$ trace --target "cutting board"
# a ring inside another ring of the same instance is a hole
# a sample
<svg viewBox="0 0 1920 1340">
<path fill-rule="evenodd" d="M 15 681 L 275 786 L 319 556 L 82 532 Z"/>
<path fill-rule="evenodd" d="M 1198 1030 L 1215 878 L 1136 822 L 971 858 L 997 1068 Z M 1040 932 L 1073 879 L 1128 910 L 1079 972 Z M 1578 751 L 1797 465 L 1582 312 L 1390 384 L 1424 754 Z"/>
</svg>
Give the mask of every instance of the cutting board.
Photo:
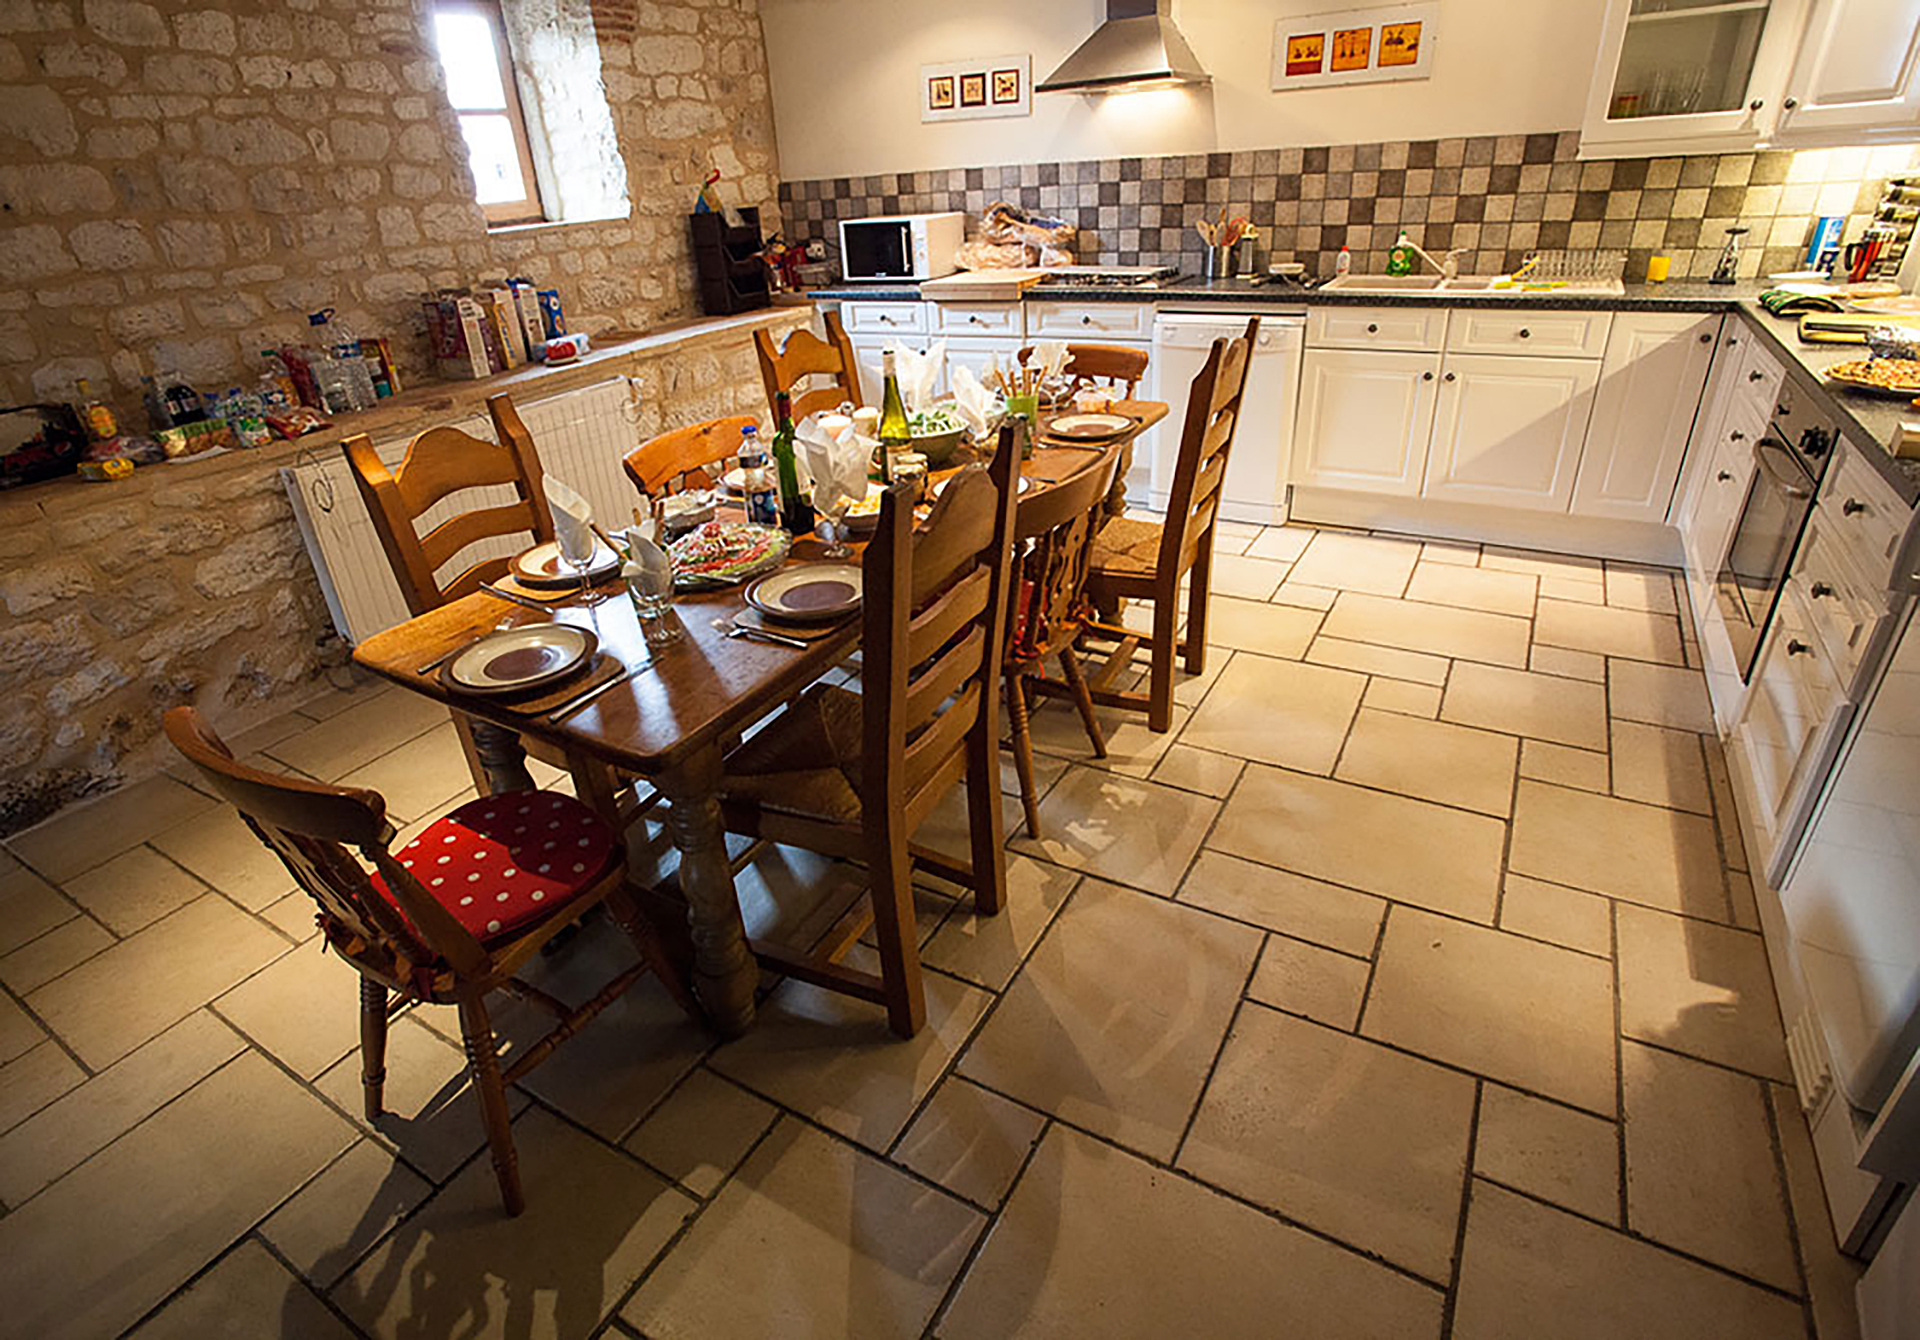
<svg viewBox="0 0 1920 1340">
<path fill-rule="evenodd" d="M 1865 313 L 1806 313 L 1799 320 L 1799 335 L 1802 341 L 1810 343 L 1845 343 L 1864 344 L 1868 331 L 1882 327 L 1897 327 L 1911 330 L 1920 318 L 1910 315 L 1902 319 L 1890 316 Z"/>
<path fill-rule="evenodd" d="M 1045 269 L 997 269 L 961 272 L 941 278 L 923 282 L 920 286 L 921 297 L 935 301 L 1018 301 L 1025 291 L 1045 277 Z"/>
</svg>

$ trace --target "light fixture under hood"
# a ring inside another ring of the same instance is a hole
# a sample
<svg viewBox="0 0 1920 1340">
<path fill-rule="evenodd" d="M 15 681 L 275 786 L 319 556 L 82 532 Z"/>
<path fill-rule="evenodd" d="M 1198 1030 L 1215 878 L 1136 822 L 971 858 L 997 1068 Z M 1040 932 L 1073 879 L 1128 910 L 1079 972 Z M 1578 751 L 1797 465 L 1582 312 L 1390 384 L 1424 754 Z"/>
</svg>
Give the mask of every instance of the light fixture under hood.
<svg viewBox="0 0 1920 1340">
<path fill-rule="evenodd" d="M 1171 84 L 1209 84 L 1211 79 L 1170 17 L 1170 0 L 1107 0 L 1107 19 L 1048 78 L 1035 86 L 1035 92 L 1068 91 L 1101 92 Z"/>
</svg>

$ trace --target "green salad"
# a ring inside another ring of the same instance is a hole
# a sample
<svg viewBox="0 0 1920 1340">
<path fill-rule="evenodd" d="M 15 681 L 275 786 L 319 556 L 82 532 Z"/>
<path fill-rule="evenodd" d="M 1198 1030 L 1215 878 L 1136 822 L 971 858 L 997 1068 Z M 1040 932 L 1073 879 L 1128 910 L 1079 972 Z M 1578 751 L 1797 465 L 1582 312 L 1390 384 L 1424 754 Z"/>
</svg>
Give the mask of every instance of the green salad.
<svg viewBox="0 0 1920 1340">
<path fill-rule="evenodd" d="M 961 431 L 966 427 L 965 422 L 954 410 L 945 405 L 934 405 L 909 416 L 909 431 L 913 437 L 929 437 Z"/>
</svg>

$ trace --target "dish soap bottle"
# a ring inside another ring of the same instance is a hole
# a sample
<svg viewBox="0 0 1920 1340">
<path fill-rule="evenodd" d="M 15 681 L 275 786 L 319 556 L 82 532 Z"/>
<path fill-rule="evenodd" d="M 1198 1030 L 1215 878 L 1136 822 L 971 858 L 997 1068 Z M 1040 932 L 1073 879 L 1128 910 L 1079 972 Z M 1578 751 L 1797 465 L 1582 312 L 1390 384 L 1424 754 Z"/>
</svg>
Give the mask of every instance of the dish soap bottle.
<svg viewBox="0 0 1920 1340">
<path fill-rule="evenodd" d="M 1335 277 L 1344 277 L 1350 273 L 1352 266 L 1352 258 L 1350 250 L 1347 246 L 1343 245 L 1335 261 Z"/>
<path fill-rule="evenodd" d="M 1408 276 L 1414 273 L 1417 258 L 1417 254 L 1409 242 L 1406 231 L 1401 229 L 1396 244 L 1389 250 L 1386 268 L 1386 274 L 1390 276 Z"/>
</svg>

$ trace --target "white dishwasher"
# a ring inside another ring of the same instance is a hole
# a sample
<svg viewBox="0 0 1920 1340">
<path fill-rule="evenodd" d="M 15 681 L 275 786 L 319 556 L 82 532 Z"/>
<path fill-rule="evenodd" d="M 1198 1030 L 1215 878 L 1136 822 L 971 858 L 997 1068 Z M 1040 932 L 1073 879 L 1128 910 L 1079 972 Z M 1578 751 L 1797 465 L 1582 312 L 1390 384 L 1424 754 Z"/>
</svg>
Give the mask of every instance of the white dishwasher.
<svg viewBox="0 0 1920 1340">
<path fill-rule="evenodd" d="M 1168 505 L 1191 384 L 1203 366 L 1214 339 L 1239 337 L 1251 316 L 1260 316 L 1260 327 L 1226 476 L 1220 516 L 1227 520 L 1276 525 L 1287 520 L 1287 473 L 1302 361 L 1306 313 L 1300 308 L 1265 310 L 1244 307 L 1227 310 L 1158 312 L 1155 319 L 1148 395 L 1171 406 L 1168 418 L 1143 440 L 1130 477 L 1130 494 L 1139 499 L 1138 484 L 1145 473 L 1148 505 L 1160 511 Z"/>
</svg>

